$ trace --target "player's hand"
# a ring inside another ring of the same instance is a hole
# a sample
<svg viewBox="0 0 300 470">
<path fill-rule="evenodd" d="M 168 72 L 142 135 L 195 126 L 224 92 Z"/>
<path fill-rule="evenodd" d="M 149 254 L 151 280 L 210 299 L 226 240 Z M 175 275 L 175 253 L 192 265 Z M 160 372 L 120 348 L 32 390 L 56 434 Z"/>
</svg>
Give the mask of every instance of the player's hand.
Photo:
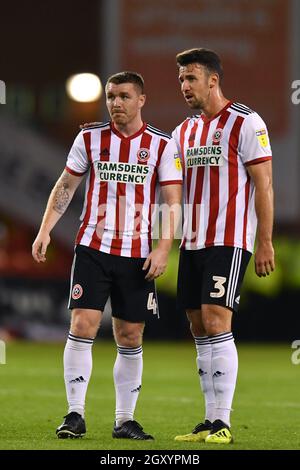
<svg viewBox="0 0 300 470">
<path fill-rule="evenodd" d="M 101 124 L 100 122 L 90 122 L 92 123 L 88 123 L 80 124 L 80 129 L 84 129 L 89 127 L 94 126 Z"/>
<path fill-rule="evenodd" d="M 35 261 L 39 263 L 41 262 L 45 262 L 46 260 L 46 251 L 51 239 L 48 233 L 39 233 L 36 238 L 32 246 L 32 255 Z"/>
<path fill-rule="evenodd" d="M 271 273 L 275 268 L 274 250 L 271 242 L 264 243 L 258 243 L 257 248 L 255 255 L 255 271 L 258 277 L 265 277 Z"/>
<path fill-rule="evenodd" d="M 163 250 L 159 248 L 155 248 L 149 255 L 145 261 L 142 269 L 145 270 L 150 269 L 145 277 L 146 281 L 151 281 L 155 279 L 164 273 L 167 265 L 168 257 L 168 251 Z"/>
</svg>

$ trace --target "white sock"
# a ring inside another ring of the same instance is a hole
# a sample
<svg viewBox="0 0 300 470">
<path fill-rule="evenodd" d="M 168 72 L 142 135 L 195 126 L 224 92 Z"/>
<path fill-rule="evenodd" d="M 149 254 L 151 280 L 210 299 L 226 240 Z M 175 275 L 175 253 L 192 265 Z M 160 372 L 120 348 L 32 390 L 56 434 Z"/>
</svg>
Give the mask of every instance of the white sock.
<svg viewBox="0 0 300 470">
<path fill-rule="evenodd" d="M 83 338 L 72 335 L 74 334 L 69 333 L 64 352 L 64 377 L 68 404 L 69 406 L 68 413 L 72 412 L 76 412 L 84 417 L 85 402 L 85 398 L 89 381 L 90 379 L 92 368 L 92 351 L 93 339 L 89 338 Z"/>
<path fill-rule="evenodd" d="M 212 346 L 207 335 L 203 337 L 194 337 L 197 352 L 197 356 L 196 361 L 200 380 L 200 384 L 204 395 L 205 401 L 205 419 L 213 422 L 215 418 L 215 409 L 216 405 L 215 394 L 213 383 L 212 374 Z"/>
<path fill-rule="evenodd" d="M 142 382 L 143 360 L 142 354 L 143 354 L 142 346 L 134 348 L 117 346 L 118 351 L 113 371 L 114 381 L 116 396 L 116 426 L 119 427 L 124 421 L 133 420 L 133 417 Z"/>
<path fill-rule="evenodd" d="M 229 426 L 230 426 L 230 415 L 234 392 L 236 383 L 238 367 L 238 358 L 233 336 L 231 332 L 229 332 L 216 335 L 210 337 L 210 341 L 212 345 L 212 373 L 216 399 L 216 411 L 215 420 L 219 419 Z"/>
</svg>

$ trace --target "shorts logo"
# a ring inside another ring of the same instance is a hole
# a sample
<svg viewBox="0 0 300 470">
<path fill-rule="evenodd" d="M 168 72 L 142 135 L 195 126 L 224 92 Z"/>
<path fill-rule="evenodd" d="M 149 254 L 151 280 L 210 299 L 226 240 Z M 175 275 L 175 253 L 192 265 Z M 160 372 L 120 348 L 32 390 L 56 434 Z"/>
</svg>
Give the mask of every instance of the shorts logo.
<svg viewBox="0 0 300 470">
<path fill-rule="evenodd" d="M 150 156 L 150 152 L 149 150 L 144 148 L 140 148 L 137 153 L 137 157 L 140 162 L 145 162 L 149 160 Z"/>
<path fill-rule="evenodd" d="M 213 135 L 213 142 L 220 142 L 221 139 L 223 134 L 223 129 L 219 128 L 220 129 L 216 129 Z"/>
<path fill-rule="evenodd" d="M 72 290 L 72 299 L 75 300 L 79 299 L 82 296 L 83 292 L 83 287 L 82 289 L 81 285 L 77 284 L 75 285 L 74 286 Z"/>
</svg>

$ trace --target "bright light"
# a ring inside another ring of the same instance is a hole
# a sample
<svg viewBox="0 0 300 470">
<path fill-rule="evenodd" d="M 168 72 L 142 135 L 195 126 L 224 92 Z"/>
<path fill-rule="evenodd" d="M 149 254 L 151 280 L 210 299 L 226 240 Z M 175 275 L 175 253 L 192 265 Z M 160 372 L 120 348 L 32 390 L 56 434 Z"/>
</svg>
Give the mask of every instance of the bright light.
<svg viewBox="0 0 300 470">
<path fill-rule="evenodd" d="M 71 76 L 66 83 L 66 89 L 69 96 L 72 99 L 79 102 L 90 102 L 95 101 L 99 99 L 102 93 L 102 85 L 100 80 L 98 76 L 94 74 L 88 73 L 82 73 Z"/>
</svg>

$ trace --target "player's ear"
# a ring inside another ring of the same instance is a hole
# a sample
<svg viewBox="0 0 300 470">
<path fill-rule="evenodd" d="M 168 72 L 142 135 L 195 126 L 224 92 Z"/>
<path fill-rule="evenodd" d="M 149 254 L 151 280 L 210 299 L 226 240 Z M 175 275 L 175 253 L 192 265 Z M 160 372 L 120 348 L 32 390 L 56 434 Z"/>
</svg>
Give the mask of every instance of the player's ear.
<svg viewBox="0 0 300 470">
<path fill-rule="evenodd" d="M 219 75 L 216 73 L 212 73 L 211 75 L 210 73 L 209 80 L 209 88 L 213 88 L 214 87 L 218 84 L 219 80 Z"/>
<path fill-rule="evenodd" d="M 146 101 L 146 96 L 145 94 L 141 94 L 139 97 L 139 105 L 140 109 L 143 107 Z"/>
</svg>

